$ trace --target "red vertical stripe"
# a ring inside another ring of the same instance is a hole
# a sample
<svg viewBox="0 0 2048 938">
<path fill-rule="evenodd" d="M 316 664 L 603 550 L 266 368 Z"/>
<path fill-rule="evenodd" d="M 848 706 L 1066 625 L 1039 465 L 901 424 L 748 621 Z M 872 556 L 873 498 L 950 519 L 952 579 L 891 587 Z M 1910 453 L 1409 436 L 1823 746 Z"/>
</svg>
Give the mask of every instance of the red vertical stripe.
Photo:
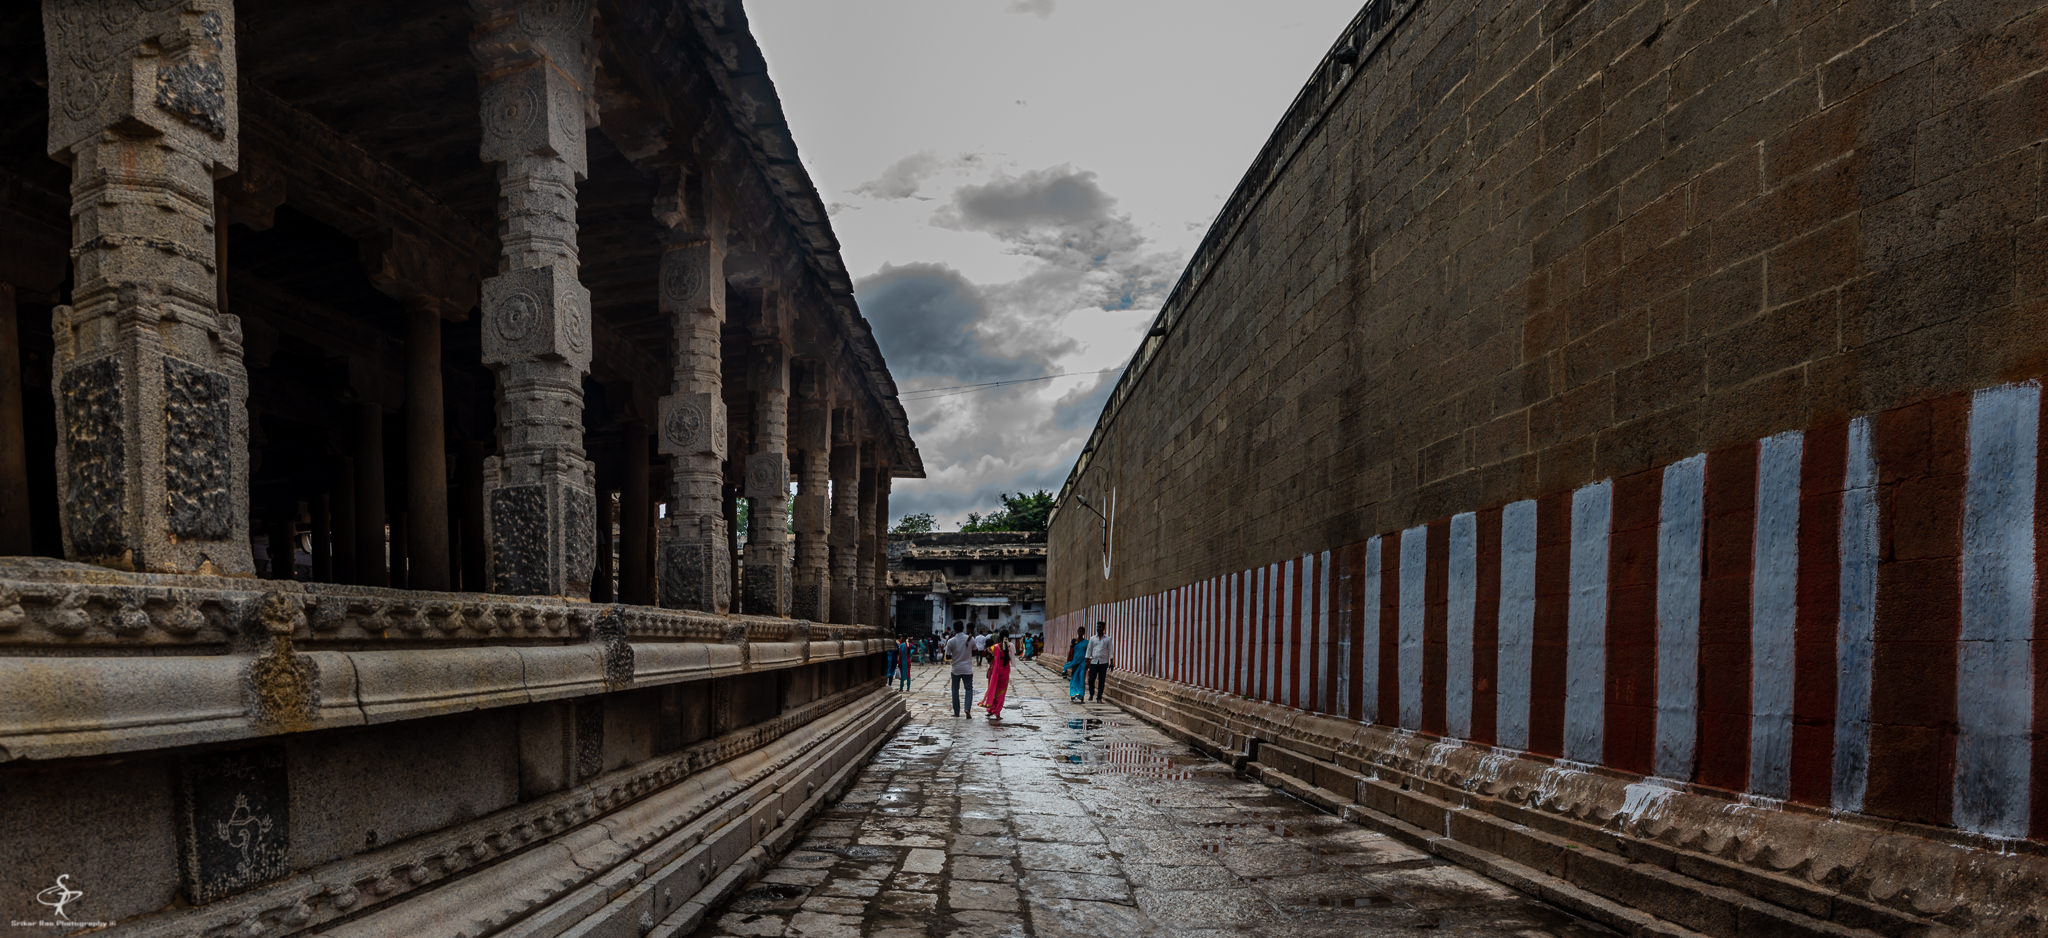
<svg viewBox="0 0 2048 938">
<path fill-rule="evenodd" d="M 1699 703 L 1696 777 L 1701 783 L 1737 792 L 1747 789 L 1750 736 L 1751 659 L 1750 645 L 1757 445 L 1749 443 L 1709 453 L 1704 496 L 1705 521 L 1701 620 L 1699 626 Z"/>
<path fill-rule="evenodd" d="M 1378 635 L 1379 653 L 1377 681 L 1377 723 L 1399 726 L 1398 649 L 1400 562 L 1400 538 L 1397 534 L 1380 538 L 1382 563 L 1378 617 Z"/>
<path fill-rule="evenodd" d="M 1537 546 L 1535 600 L 1529 710 L 1529 750 L 1555 756 L 1561 756 L 1567 660 L 1571 534 L 1570 512 L 1572 492 L 1544 495 L 1537 500 Z"/>
<path fill-rule="evenodd" d="M 1878 414 L 1873 430 L 1880 482 L 1880 559 L 1875 621 L 1869 779 L 1865 805 L 1867 813 L 1930 824 L 1949 823 L 1953 791 L 1956 657 L 1960 625 L 1961 511 L 1967 461 L 1968 395 L 1958 394 Z"/>
<path fill-rule="evenodd" d="M 1804 437 L 1801 471 L 1797 616 L 1795 621 L 1794 690 L 1790 792 L 1791 800 L 1817 806 L 1829 806 L 1832 796 L 1837 663 L 1836 644 L 1840 610 L 1840 510 L 1846 468 L 1847 424 L 1838 423 L 1808 431 Z"/>
<path fill-rule="evenodd" d="M 1497 744 L 1498 660 L 1498 629 L 1501 552 L 1501 508 L 1491 508 L 1476 514 L 1477 542 L 1475 571 L 1477 580 L 1474 629 L 1472 738 L 1475 742 Z"/>
<path fill-rule="evenodd" d="M 1441 736 L 1446 730 L 1447 607 L 1449 556 L 1449 520 L 1443 519 L 1428 525 L 1426 532 L 1426 568 L 1424 582 L 1423 663 L 1420 679 L 1422 700 L 1420 728 L 1423 732 Z"/>
<path fill-rule="evenodd" d="M 1649 774 L 1653 764 L 1656 703 L 1657 573 L 1658 524 L 1661 512 L 1661 470 L 1646 470 L 1615 480 L 1608 576 L 1609 606 L 1606 628 L 1606 674 L 1604 700 L 1603 760 L 1610 766 L 1632 773 Z"/>
</svg>

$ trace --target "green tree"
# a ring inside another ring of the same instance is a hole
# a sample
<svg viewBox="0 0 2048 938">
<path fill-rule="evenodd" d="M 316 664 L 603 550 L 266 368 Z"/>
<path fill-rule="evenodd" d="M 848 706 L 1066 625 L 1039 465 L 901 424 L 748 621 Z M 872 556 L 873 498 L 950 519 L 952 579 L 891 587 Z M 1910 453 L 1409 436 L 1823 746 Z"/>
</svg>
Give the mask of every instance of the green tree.
<svg viewBox="0 0 2048 938">
<path fill-rule="evenodd" d="M 928 534 L 937 530 L 937 523 L 935 518 L 931 513 L 921 512 L 907 515 L 900 519 L 889 533 L 899 535 L 915 535 Z"/>
<path fill-rule="evenodd" d="M 970 513 L 960 530 L 964 532 L 1001 532 L 1005 531 L 1046 532 L 1049 525 L 1049 517 L 1054 506 L 1054 496 L 1048 491 L 1040 490 L 1032 493 L 1002 494 L 1003 509 L 986 514 Z"/>
</svg>

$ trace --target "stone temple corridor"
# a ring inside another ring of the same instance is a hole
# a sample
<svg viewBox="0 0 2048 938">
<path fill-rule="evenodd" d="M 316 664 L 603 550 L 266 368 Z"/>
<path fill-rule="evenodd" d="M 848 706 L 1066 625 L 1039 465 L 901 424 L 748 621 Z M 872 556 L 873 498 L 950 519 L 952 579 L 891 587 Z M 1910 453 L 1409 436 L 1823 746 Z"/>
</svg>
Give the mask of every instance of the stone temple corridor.
<svg viewBox="0 0 2048 938">
<path fill-rule="evenodd" d="M 1109 704 L 1070 705 L 1064 681 L 1046 667 L 1020 663 L 1002 722 L 951 716 L 946 665 L 917 664 L 907 699 L 911 716 L 837 803 L 826 809 L 778 864 L 705 919 L 700 936 L 874 936 L 1354 936 L 1587 936 L 1613 933 L 1257 783 Z"/>
</svg>

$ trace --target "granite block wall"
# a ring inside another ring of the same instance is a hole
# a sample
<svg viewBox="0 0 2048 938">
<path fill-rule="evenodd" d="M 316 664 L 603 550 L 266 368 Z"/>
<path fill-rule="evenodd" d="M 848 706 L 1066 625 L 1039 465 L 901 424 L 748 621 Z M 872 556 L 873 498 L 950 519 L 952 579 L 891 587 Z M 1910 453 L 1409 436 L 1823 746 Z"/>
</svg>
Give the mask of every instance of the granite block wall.
<svg viewBox="0 0 2048 938">
<path fill-rule="evenodd" d="M 1051 532 L 1051 634 L 1103 619 L 1122 634 L 1126 668 L 1256 699 L 1749 798 L 1822 807 L 2000 840 L 2048 835 L 2038 592 L 2039 377 L 2048 370 L 2043 144 L 2048 130 L 2048 4 L 2036 0 L 1412 1 L 1370 3 L 1315 73 L 1226 208 L 1116 391 L 1065 490 Z"/>
</svg>

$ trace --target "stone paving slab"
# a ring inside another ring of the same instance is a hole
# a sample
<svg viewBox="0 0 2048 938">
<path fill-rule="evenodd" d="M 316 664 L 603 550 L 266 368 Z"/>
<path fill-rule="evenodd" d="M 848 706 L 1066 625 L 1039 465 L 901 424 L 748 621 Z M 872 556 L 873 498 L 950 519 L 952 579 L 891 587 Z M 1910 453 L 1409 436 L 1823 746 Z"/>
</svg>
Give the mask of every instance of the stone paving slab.
<svg viewBox="0 0 2048 938">
<path fill-rule="evenodd" d="M 945 665 L 918 665 L 908 697 L 912 719 L 880 750 L 845 797 L 822 813 L 782 861 L 706 920 L 699 936 L 859 936 L 863 938 L 949 938 L 953 936 L 1491 936 L 1577 938 L 1614 933 L 1375 832 L 1352 825 L 1245 778 L 1110 705 L 1068 703 L 1064 684 L 1031 664 L 1018 668 L 1003 721 L 951 715 Z"/>
</svg>

